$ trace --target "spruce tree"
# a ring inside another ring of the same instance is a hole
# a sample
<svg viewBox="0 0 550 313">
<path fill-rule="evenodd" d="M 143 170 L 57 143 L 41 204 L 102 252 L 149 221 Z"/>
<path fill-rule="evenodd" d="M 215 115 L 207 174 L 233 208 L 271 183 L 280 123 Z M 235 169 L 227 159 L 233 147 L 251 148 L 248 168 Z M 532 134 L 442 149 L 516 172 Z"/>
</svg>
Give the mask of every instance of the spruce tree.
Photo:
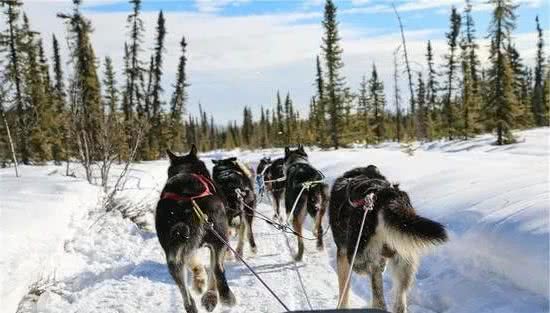
<svg viewBox="0 0 550 313">
<path fill-rule="evenodd" d="M 116 74 L 113 65 L 112 59 L 108 55 L 104 61 L 104 73 L 103 77 L 104 95 L 105 102 L 103 103 L 104 111 L 112 115 L 115 115 L 118 109 L 119 93 L 117 87 Z"/>
<path fill-rule="evenodd" d="M 180 41 L 181 55 L 178 64 L 176 77 L 176 81 L 170 103 L 170 126 L 171 133 L 169 141 L 171 141 L 171 146 L 177 151 L 183 150 L 184 138 L 188 138 L 187 144 L 195 143 L 195 141 L 189 141 L 190 137 L 185 135 L 185 129 L 182 122 L 182 116 L 185 112 L 185 108 L 187 99 L 187 87 L 190 85 L 187 83 L 186 68 L 187 59 L 186 54 L 186 49 L 187 45 L 184 35 Z"/>
<path fill-rule="evenodd" d="M 152 111 L 152 126 L 151 133 L 154 138 L 158 138 L 156 142 L 151 144 L 155 145 L 151 148 L 156 148 L 159 156 L 164 149 L 158 142 L 161 132 L 161 122 L 162 104 L 161 97 L 163 90 L 161 83 L 163 72 L 163 53 L 165 52 L 164 43 L 166 35 L 165 20 L 163 12 L 160 11 L 157 22 L 157 33 L 155 46 L 154 50 L 155 52 L 152 72 L 150 74 L 152 77 L 151 103 Z"/>
<path fill-rule="evenodd" d="M 81 0 L 73 0 L 74 6 L 72 14 L 58 14 L 58 17 L 65 19 L 68 29 L 74 75 L 71 88 L 73 93 L 71 106 L 75 109 L 73 119 L 76 137 L 76 139 L 82 151 L 86 151 L 83 162 L 89 163 L 93 158 L 97 157 L 97 146 L 100 134 L 101 112 L 100 84 L 98 78 L 95 54 L 91 42 L 92 25 L 81 13 L 80 8 Z M 87 172 L 87 179 L 91 182 L 91 172 Z"/>
<path fill-rule="evenodd" d="M 322 23 L 324 31 L 324 35 L 322 39 L 323 43 L 321 47 L 325 60 L 326 73 L 325 88 L 327 108 L 329 119 L 330 133 L 332 146 L 337 150 L 340 146 L 340 140 L 339 135 L 342 129 L 342 120 L 344 96 L 344 89 L 345 81 L 340 72 L 343 68 L 342 55 L 343 51 L 339 44 L 340 38 L 338 32 L 338 23 L 336 19 L 336 7 L 332 0 L 327 0 L 325 4 L 324 13 L 324 19 Z"/>
<path fill-rule="evenodd" d="M 285 121 L 283 113 L 283 107 L 279 91 L 277 91 L 277 97 L 276 95 L 277 101 L 276 108 L 277 128 L 277 132 L 276 136 L 278 145 L 281 146 L 285 144 L 285 137 L 283 136 L 286 136 L 285 131 Z"/>
<path fill-rule="evenodd" d="M 462 80 L 462 101 L 461 112 L 462 114 L 460 128 L 461 135 L 463 139 L 469 139 L 479 128 L 477 124 L 478 120 L 479 99 L 475 87 L 475 82 L 472 76 L 470 52 L 470 46 L 466 38 L 463 38 L 461 45 Z"/>
<path fill-rule="evenodd" d="M 139 58 L 139 54 L 142 50 L 141 47 L 144 28 L 143 22 L 140 16 L 141 4 L 141 0 L 129 0 L 130 4 L 132 4 L 132 13 L 128 15 L 127 20 L 130 37 L 130 43 L 128 47 L 128 58 L 129 66 L 128 71 L 126 74 L 128 78 L 128 84 L 126 88 L 126 93 L 128 110 L 127 119 L 129 119 L 132 113 L 134 106 L 140 105 L 140 101 L 139 80 L 142 76 L 144 70 L 142 62 Z"/>
<path fill-rule="evenodd" d="M 372 72 L 368 84 L 368 102 L 371 109 L 372 123 L 374 132 L 375 140 L 378 143 L 385 139 L 385 99 L 383 82 L 379 80 L 378 74 L 375 65 L 373 64 Z"/>
<path fill-rule="evenodd" d="M 362 138 L 366 144 L 369 144 L 371 140 L 370 135 L 371 137 L 369 117 L 370 108 L 368 94 L 368 83 L 364 74 L 360 83 L 360 87 L 358 93 L 358 110 L 360 121 L 360 126 Z"/>
<path fill-rule="evenodd" d="M 23 34 L 19 25 L 19 10 L 23 3 L 18 0 L 2 0 L 0 3 L 6 8 L 5 13 L 7 26 L 5 31 L 2 35 L 2 41 L 7 42 L 8 50 L 7 78 L 12 82 L 15 88 L 14 100 L 17 114 L 15 135 L 17 142 L 16 146 L 20 155 L 20 159 L 23 164 L 30 164 L 30 150 L 28 145 L 29 111 L 24 102 L 22 71 L 22 57 L 20 54 L 20 48 L 22 44 Z"/>
<path fill-rule="evenodd" d="M 58 127 L 55 132 L 54 136 L 59 140 L 52 148 L 53 156 L 55 160 L 59 160 L 63 158 L 68 161 L 69 160 L 68 151 L 68 131 L 69 129 L 67 121 L 68 119 L 65 111 L 66 101 L 66 95 L 63 71 L 62 68 L 62 63 L 59 48 L 59 44 L 57 39 L 54 34 L 52 37 L 53 57 L 52 55 L 53 63 L 54 80 L 53 83 L 53 100 L 55 104 L 56 119 Z"/>
<path fill-rule="evenodd" d="M 289 93 L 287 93 L 284 103 L 285 123 L 285 144 L 288 145 L 292 143 L 293 141 L 293 124 L 294 114 L 292 104 Z"/>
<path fill-rule="evenodd" d="M 325 135 L 326 133 L 326 102 L 324 89 L 325 85 L 322 68 L 319 56 L 318 54 L 316 57 L 316 74 L 315 83 L 317 91 L 317 99 L 315 102 L 315 109 L 314 113 L 315 123 L 315 140 L 318 144 L 322 146 L 326 145 L 327 140 Z"/>
<path fill-rule="evenodd" d="M 437 100 L 438 98 L 437 92 L 439 89 L 439 85 L 437 79 L 438 74 L 435 69 L 433 52 L 430 40 L 428 42 L 427 47 L 427 51 L 426 55 L 428 68 L 428 75 L 426 85 L 426 109 L 429 113 L 431 118 L 432 126 L 432 131 L 427 134 L 430 141 L 433 138 L 435 131 L 439 126 L 439 109 Z"/>
<path fill-rule="evenodd" d="M 430 136 L 428 135 L 431 131 L 431 118 L 427 107 L 426 100 L 426 88 L 421 71 L 418 74 L 418 80 L 416 92 L 417 108 L 417 122 L 418 120 L 417 131 L 420 140 L 428 140 Z"/>
<path fill-rule="evenodd" d="M 450 30 L 446 35 L 449 50 L 445 57 L 446 63 L 445 67 L 446 69 L 446 87 L 445 85 L 446 93 L 443 110 L 445 121 L 446 134 L 451 141 L 454 138 L 456 125 L 456 108 L 454 107 L 453 100 L 457 68 L 458 64 L 457 55 L 458 43 L 458 37 L 460 33 L 461 23 L 461 18 L 454 6 L 451 11 L 450 22 Z"/>
<path fill-rule="evenodd" d="M 518 101 L 516 126 L 521 127 L 532 127 L 534 123 L 534 120 L 531 107 L 532 106 L 531 95 L 531 86 L 528 67 L 524 65 L 520 55 L 514 44 L 509 39 L 507 47 L 507 53 L 510 61 L 510 65 L 513 73 L 513 80 L 514 92 Z"/>
<path fill-rule="evenodd" d="M 544 38 L 543 31 L 540 25 L 538 15 L 536 18 L 536 27 L 538 39 L 537 42 L 537 50 L 535 62 L 534 79 L 534 83 L 531 103 L 535 124 L 537 126 L 545 126 L 549 125 L 548 114 L 546 110 L 548 103 L 544 101 L 544 70 L 545 72 L 544 64 L 545 60 L 544 51 Z"/>
<path fill-rule="evenodd" d="M 514 120 L 517 115 L 517 107 L 518 105 L 514 90 L 514 79 L 506 44 L 515 26 L 515 15 L 514 11 L 516 7 L 511 0 L 489 0 L 494 7 L 489 29 L 489 37 L 491 41 L 490 54 L 490 58 L 491 66 L 488 72 L 489 88 L 488 102 L 487 105 L 491 119 L 490 126 L 496 129 L 497 139 L 496 144 L 501 145 L 514 142 L 514 139 L 511 130 L 514 126 Z"/>
</svg>

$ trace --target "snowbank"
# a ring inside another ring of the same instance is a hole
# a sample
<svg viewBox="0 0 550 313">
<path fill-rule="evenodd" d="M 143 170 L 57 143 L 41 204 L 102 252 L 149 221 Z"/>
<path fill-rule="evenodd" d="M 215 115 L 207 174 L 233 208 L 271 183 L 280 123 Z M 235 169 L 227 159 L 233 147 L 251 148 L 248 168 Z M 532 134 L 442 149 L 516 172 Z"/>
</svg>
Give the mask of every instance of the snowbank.
<svg viewBox="0 0 550 313">
<path fill-rule="evenodd" d="M 0 301 L 3 312 L 15 312 L 18 304 L 30 285 L 38 280 L 49 278 L 53 276 L 60 257 L 64 254 L 64 246 L 65 240 L 72 238 L 72 228 L 83 220 L 88 211 L 95 207 L 99 199 L 98 189 L 79 179 L 63 176 L 58 172 L 63 172 L 64 168 L 52 166 L 34 167 L 25 166 L 20 169 L 22 177 L 14 178 L 13 169 L 0 169 L 0 222 L 2 255 L 0 261 Z"/>
</svg>

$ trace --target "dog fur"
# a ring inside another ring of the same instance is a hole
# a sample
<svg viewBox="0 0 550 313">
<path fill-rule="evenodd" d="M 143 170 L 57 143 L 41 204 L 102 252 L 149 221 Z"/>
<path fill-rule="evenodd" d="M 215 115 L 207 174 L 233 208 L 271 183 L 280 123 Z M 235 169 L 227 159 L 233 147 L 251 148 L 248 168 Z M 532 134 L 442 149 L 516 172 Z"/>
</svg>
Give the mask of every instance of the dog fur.
<svg viewBox="0 0 550 313">
<path fill-rule="evenodd" d="M 287 217 L 292 220 L 292 224 L 294 231 L 298 233 L 298 250 L 294 258 L 297 262 L 302 260 L 304 249 L 303 237 L 301 239 L 303 223 L 307 212 L 315 221 L 315 225 L 314 230 L 317 237 L 317 250 L 323 250 L 323 233 L 322 220 L 328 206 L 329 190 L 328 184 L 324 183 L 315 184 L 310 189 L 305 189 L 299 199 L 298 197 L 304 183 L 323 179 L 322 174 L 311 165 L 309 163 L 307 154 L 301 144 L 297 149 L 292 150 L 288 147 L 285 148 L 285 154 L 284 161 L 286 181 L 285 190 L 285 204 Z M 290 216 L 294 203 L 297 204 L 292 216 Z"/>
<path fill-rule="evenodd" d="M 347 308 L 349 287 L 343 288 L 349 271 L 371 276 L 372 307 L 385 310 L 386 306 L 384 296 L 382 274 L 385 269 L 385 264 L 389 262 L 393 277 L 394 300 L 393 313 L 407 313 L 407 294 L 413 283 L 422 252 L 427 249 L 443 243 L 448 239 L 444 226 L 436 222 L 417 215 L 406 192 L 400 190 L 398 185 L 391 185 L 375 166 L 361 167 L 347 172 L 336 180 L 332 188 L 329 209 L 329 220 L 337 250 L 337 267 L 339 286 L 339 299 L 343 299 L 340 307 Z M 358 237 L 361 223 L 364 212 L 362 207 L 355 207 L 356 201 L 364 199 L 367 194 L 374 194 L 374 202 L 372 210 L 368 212 L 355 261 L 352 269 L 350 264 Z"/>
<path fill-rule="evenodd" d="M 236 302 L 235 297 L 226 280 L 223 261 L 227 247 L 200 222 L 194 214 L 191 201 L 185 200 L 179 201 L 168 199 L 160 199 L 157 205 L 155 221 L 158 239 L 165 253 L 169 271 L 180 290 L 187 313 L 196 313 L 197 309 L 194 300 L 186 286 L 185 277 L 185 268 L 191 270 L 193 277 L 193 288 L 201 294 L 206 283 L 205 267 L 201 264 L 196 256 L 197 250 L 205 245 L 210 251 L 210 267 L 208 271 L 208 288 L 201 300 L 203 306 L 210 312 L 216 307 L 218 300 L 218 294 L 223 304 L 233 306 Z M 197 156 L 197 148 L 193 145 L 191 151 L 186 156 L 177 156 L 170 151 L 167 151 L 170 161 L 170 165 L 168 169 L 168 179 L 163 191 L 189 197 L 201 193 L 205 187 L 191 174 L 198 174 L 210 180 L 210 175 L 205 165 Z M 218 192 L 219 188 L 215 187 L 214 194 L 194 200 L 207 216 L 216 231 L 227 241 L 228 227 L 225 212 L 224 201 Z"/>
<path fill-rule="evenodd" d="M 265 186 L 266 190 L 270 195 L 274 209 L 274 215 L 273 219 L 278 219 L 282 220 L 282 216 L 280 210 L 281 201 L 283 197 L 285 190 L 285 181 L 268 182 L 277 179 L 283 178 L 285 174 L 284 171 L 284 158 L 278 158 L 272 161 L 270 158 L 267 157 L 260 160 L 256 171 L 257 175 L 263 175 L 263 179 L 265 182 Z"/>
<path fill-rule="evenodd" d="M 230 227 L 238 227 L 238 232 L 239 238 L 236 250 L 239 255 L 243 256 L 244 241 L 247 236 L 252 253 L 256 254 L 257 248 L 252 230 L 252 226 L 256 205 L 256 197 L 251 176 L 251 171 L 248 169 L 234 157 L 221 160 L 211 160 L 214 164 L 213 171 L 213 178 L 217 185 L 220 186 L 227 202 L 226 211 L 228 223 Z M 245 207 L 236 192 L 237 188 L 244 194 L 243 199 L 247 207 Z M 233 221 L 238 217 L 240 221 L 238 225 L 234 225 Z"/>
</svg>

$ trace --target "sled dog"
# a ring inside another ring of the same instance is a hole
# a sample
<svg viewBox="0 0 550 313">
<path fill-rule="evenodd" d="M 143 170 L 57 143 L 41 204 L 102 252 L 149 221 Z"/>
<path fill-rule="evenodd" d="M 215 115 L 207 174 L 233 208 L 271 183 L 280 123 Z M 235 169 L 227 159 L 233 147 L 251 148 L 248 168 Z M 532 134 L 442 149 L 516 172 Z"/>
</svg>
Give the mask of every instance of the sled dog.
<svg viewBox="0 0 550 313">
<path fill-rule="evenodd" d="M 209 230 L 207 225 L 199 217 L 194 208 L 193 203 L 197 204 L 201 211 L 206 215 L 214 230 L 227 240 L 228 227 L 223 198 L 219 193 L 219 189 L 212 181 L 209 173 L 205 165 L 197 156 L 197 148 L 193 145 L 189 153 L 184 156 L 177 156 L 168 150 L 167 153 L 170 159 L 170 165 L 168 169 L 168 179 L 164 187 L 156 208 L 155 224 L 159 241 L 165 253 L 168 268 L 181 293 L 186 313 L 197 313 L 197 308 L 193 298 L 186 285 L 185 268 L 191 270 L 193 275 L 193 288 L 201 294 L 207 282 L 207 292 L 202 296 L 201 303 L 210 312 L 215 308 L 218 302 L 218 294 L 223 304 L 230 306 L 234 305 L 236 301 L 234 295 L 230 289 L 226 280 L 223 261 L 227 247 Z M 210 266 L 207 279 L 205 267 L 201 264 L 195 254 L 200 247 L 207 246 L 210 251 Z"/>
<path fill-rule="evenodd" d="M 329 209 L 329 222 L 337 248 L 337 266 L 340 306 L 345 308 L 348 304 L 349 285 L 345 286 L 349 271 L 352 270 L 359 274 L 370 275 L 372 292 L 372 307 L 385 310 L 386 306 L 384 298 L 382 274 L 388 261 L 393 277 L 393 285 L 394 292 L 393 313 L 407 313 L 407 294 L 414 281 L 421 254 L 424 250 L 446 242 L 448 237 L 444 226 L 439 223 L 417 215 L 407 193 L 399 189 L 399 185 L 391 185 L 375 166 L 371 166 L 350 170 L 336 180 L 331 191 Z M 357 253 L 352 269 L 351 262 L 358 238 L 360 239 Z M 362 233 L 360 235 L 360 228 L 365 210 L 368 211 Z"/>
<path fill-rule="evenodd" d="M 301 144 L 297 149 L 292 150 L 288 147 L 285 148 L 284 164 L 286 180 L 285 191 L 285 204 L 287 217 L 292 220 L 292 226 L 297 233 L 298 247 L 297 253 L 294 257 L 295 261 L 299 261 L 303 258 L 304 247 L 303 238 L 301 237 L 303 225 L 306 214 L 308 214 L 315 219 L 314 231 L 317 238 L 317 246 L 318 250 L 323 250 L 323 233 L 322 220 L 328 205 L 329 187 L 323 180 L 324 176 L 309 163 L 307 154 Z M 309 185 L 308 184 L 316 181 L 316 183 Z"/>
</svg>

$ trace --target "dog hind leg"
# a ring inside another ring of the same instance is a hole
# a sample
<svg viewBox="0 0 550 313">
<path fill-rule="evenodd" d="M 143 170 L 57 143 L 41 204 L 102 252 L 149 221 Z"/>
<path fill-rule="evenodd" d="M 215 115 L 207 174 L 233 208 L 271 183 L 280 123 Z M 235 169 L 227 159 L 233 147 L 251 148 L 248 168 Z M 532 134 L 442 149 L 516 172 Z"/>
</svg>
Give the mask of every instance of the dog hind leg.
<svg viewBox="0 0 550 313">
<path fill-rule="evenodd" d="M 301 207 L 295 208 L 300 211 L 298 211 L 298 215 L 295 214 L 292 221 L 294 230 L 298 235 L 296 236 L 298 241 L 298 250 L 294 258 L 295 261 L 301 261 L 303 257 L 304 249 L 304 244 L 302 236 L 302 229 L 305 218 L 307 212 L 306 207 L 306 203 L 304 203 Z"/>
<path fill-rule="evenodd" d="M 183 299 L 185 309 L 187 313 L 197 313 L 197 309 L 194 300 L 188 290 L 185 281 L 185 270 L 183 260 L 183 256 L 181 256 L 181 249 L 176 249 L 176 251 L 169 251 L 167 255 L 167 263 L 169 271 L 179 289 Z"/>
<path fill-rule="evenodd" d="M 209 312 L 213 311 L 217 305 L 218 301 L 218 294 L 217 290 L 216 279 L 214 271 L 215 266 L 217 261 L 215 255 L 210 248 L 210 267 L 208 271 L 208 289 L 206 293 L 202 296 L 201 302 L 204 308 Z"/>
<path fill-rule="evenodd" d="M 351 282 L 346 287 L 345 284 L 348 274 L 351 269 L 349 261 L 347 256 L 347 252 L 341 249 L 338 249 L 337 254 L 337 270 L 339 289 L 339 295 L 338 300 L 340 304 L 340 308 L 344 309 L 348 307 L 349 295 L 349 290 Z"/>
<path fill-rule="evenodd" d="M 386 306 L 384 296 L 383 283 L 383 279 L 382 275 L 384 270 L 383 266 L 379 266 L 374 268 L 373 272 L 371 274 L 371 278 L 372 300 L 372 307 L 378 309 L 382 310 L 386 310 Z"/>
<path fill-rule="evenodd" d="M 257 253 L 257 247 L 255 242 L 254 235 L 252 229 L 252 225 L 254 216 L 252 214 L 248 214 L 245 219 L 246 223 L 247 235 L 249 243 L 251 250 L 252 253 L 255 254 Z M 251 205 L 251 207 L 255 207 L 255 205 Z"/>
<path fill-rule="evenodd" d="M 238 254 L 242 257 L 243 255 L 244 246 L 244 242 L 246 234 L 246 215 L 245 213 L 241 213 L 240 219 L 240 223 L 238 229 L 238 242 L 236 250 Z"/>
<path fill-rule="evenodd" d="M 413 282 L 417 267 L 417 262 L 414 260 L 406 260 L 399 256 L 400 255 L 395 255 L 390 261 L 390 266 L 392 273 L 393 278 L 394 298 L 394 304 L 392 312 L 397 313 L 407 313 L 407 294 Z"/>
<path fill-rule="evenodd" d="M 229 306 L 233 306 L 237 303 L 235 297 L 229 286 L 225 274 L 223 262 L 224 262 L 224 256 L 226 248 L 221 242 L 220 244 L 222 245 L 212 248 L 210 252 L 214 254 L 214 259 L 210 260 L 215 262 L 211 265 L 214 272 L 216 282 L 216 286 L 220 297 L 223 304 Z"/>
</svg>

